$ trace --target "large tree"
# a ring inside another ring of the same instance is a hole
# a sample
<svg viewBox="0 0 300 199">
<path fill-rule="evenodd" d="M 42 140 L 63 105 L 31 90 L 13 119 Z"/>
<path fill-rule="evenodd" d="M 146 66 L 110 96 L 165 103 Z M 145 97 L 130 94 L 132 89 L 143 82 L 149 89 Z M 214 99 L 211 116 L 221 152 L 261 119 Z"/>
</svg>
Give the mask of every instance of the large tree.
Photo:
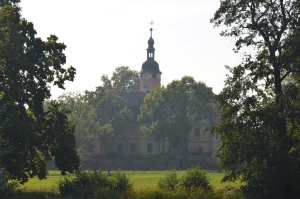
<svg viewBox="0 0 300 199">
<path fill-rule="evenodd" d="M 224 89 L 217 98 L 223 109 L 223 114 L 220 125 L 215 127 L 214 131 L 221 135 L 222 145 L 218 154 L 221 161 L 221 169 L 227 170 L 224 180 L 235 180 L 240 179 L 247 184 L 248 191 L 252 193 L 251 197 L 266 198 L 293 198 L 300 194 L 300 128 L 299 102 L 300 98 L 298 77 L 300 72 L 299 57 L 299 13 L 300 4 L 299 0 L 236 0 L 221 0 L 220 8 L 216 12 L 211 22 L 216 26 L 224 25 L 228 26 L 220 35 L 229 36 L 236 38 L 236 52 L 244 46 L 253 46 L 257 52 L 252 54 L 248 53 L 242 63 L 236 67 L 228 68 L 231 74 L 227 78 Z M 296 80 L 287 82 L 287 78 Z"/>
<path fill-rule="evenodd" d="M 96 129 L 98 128 L 96 120 L 96 109 L 90 105 L 86 95 L 82 92 L 71 92 L 67 93 L 62 94 L 64 95 L 59 96 L 58 101 L 62 104 L 61 107 L 71 111 L 68 115 L 68 119 L 73 122 L 76 126 L 75 130 L 76 146 L 78 152 L 82 155 L 89 151 L 92 151 L 94 147 L 94 142 L 97 137 Z"/>
<path fill-rule="evenodd" d="M 134 91 L 136 91 L 140 89 L 139 86 L 139 75 L 138 71 L 134 70 L 132 70 L 127 66 L 119 66 L 121 67 L 117 67 L 113 73 L 113 74 L 110 80 L 108 76 L 109 75 L 102 75 L 101 78 L 102 83 L 103 81 L 103 86 L 109 89 L 114 89 L 118 91 L 124 91 L 130 88 Z"/>
<path fill-rule="evenodd" d="M 24 182 L 30 177 L 37 175 L 41 179 L 46 177 L 46 166 L 45 161 L 51 160 L 54 156 L 56 164 L 63 174 L 67 171 L 71 172 L 79 168 L 79 160 L 75 148 L 74 127 L 67 119 L 66 110 L 59 108 L 59 103 L 55 102 L 51 102 L 49 108 L 45 111 L 43 107 L 44 100 L 51 98 L 50 85 L 53 84 L 60 88 L 64 88 L 64 82 L 68 80 L 72 81 L 75 74 L 75 68 L 71 67 L 66 69 L 61 66 L 67 61 L 64 52 L 66 45 L 58 42 L 58 38 L 53 35 L 49 36 L 46 41 L 36 37 L 36 33 L 33 24 L 20 17 L 20 9 L 16 3 L 20 1 L 12 1 L 6 0 L 0 2 L 0 148 L 1 152 L 0 161 L 0 166 L 5 168 L 10 179 L 14 179 Z"/>
<path fill-rule="evenodd" d="M 137 117 L 140 122 L 152 120 L 151 124 L 148 126 L 142 126 L 141 131 L 145 136 L 153 137 L 158 141 L 163 141 L 168 139 L 170 143 L 182 150 L 184 159 L 187 157 L 187 149 L 188 134 L 192 129 L 194 123 L 202 119 L 212 119 L 215 114 L 215 109 L 213 103 L 214 99 L 214 95 L 211 90 L 202 82 L 197 82 L 191 77 L 186 76 L 179 80 L 175 80 L 166 86 L 159 87 L 147 94 L 144 100 L 144 104 L 140 109 L 140 115 Z"/>
<path fill-rule="evenodd" d="M 118 94 L 116 90 L 107 89 L 107 88 L 101 86 L 97 87 L 95 91 L 86 91 L 86 94 L 89 100 L 89 104 L 95 108 L 96 112 L 96 119 L 97 127 L 96 132 L 102 147 L 103 147 L 107 155 L 111 155 L 117 153 L 114 149 L 118 142 L 124 142 L 125 138 L 126 138 L 125 133 L 128 126 L 128 122 L 133 116 L 131 111 L 128 107 L 124 105 L 125 103 L 124 99 L 120 96 Z"/>
</svg>

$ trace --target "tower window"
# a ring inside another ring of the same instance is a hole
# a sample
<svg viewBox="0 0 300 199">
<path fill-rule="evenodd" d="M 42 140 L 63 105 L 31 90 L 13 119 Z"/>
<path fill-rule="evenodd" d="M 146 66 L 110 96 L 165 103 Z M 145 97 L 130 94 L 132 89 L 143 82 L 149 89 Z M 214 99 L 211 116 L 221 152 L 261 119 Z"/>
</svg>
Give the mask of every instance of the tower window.
<svg viewBox="0 0 300 199">
<path fill-rule="evenodd" d="M 156 78 L 156 74 L 152 74 L 152 77 L 155 78 Z"/>
<path fill-rule="evenodd" d="M 145 85 L 143 89 L 145 91 L 143 92 L 148 92 L 148 85 Z"/>
</svg>

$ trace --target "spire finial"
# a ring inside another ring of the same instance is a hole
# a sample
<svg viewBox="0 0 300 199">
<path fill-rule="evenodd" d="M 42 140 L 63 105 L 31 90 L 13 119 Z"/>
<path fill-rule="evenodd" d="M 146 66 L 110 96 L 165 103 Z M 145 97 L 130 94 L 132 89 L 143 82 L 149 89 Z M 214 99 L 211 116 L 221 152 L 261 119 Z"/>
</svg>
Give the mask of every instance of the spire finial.
<svg viewBox="0 0 300 199">
<path fill-rule="evenodd" d="M 152 38 L 152 33 L 153 29 L 152 26 L 154 23 L 154 21 L 151 21 L 150 24 L 151 25 L 150 32 L 151 30 L 151 35 L 150 35 Z"/>
</svg>

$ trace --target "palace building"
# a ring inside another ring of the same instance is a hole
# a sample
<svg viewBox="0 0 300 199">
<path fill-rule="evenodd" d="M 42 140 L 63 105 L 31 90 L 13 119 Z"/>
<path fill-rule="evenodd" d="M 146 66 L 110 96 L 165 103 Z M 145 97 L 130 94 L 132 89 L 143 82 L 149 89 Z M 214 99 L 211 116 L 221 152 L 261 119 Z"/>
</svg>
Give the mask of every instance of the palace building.
<svg viewBox="0 0 300 199">
<path fill-rule="evenodd" d="M 147 125 L 152 121 L 145 123 L 137 122 L 137 116 L 139 115 L 140 109 L 144 102 L 144 97 L 149 91 L 161 86 L 162 73 L 160 70 L 159 65 L 155 60 L 155 54 L 154 41 L 152 37 L 152 33 L 153 29 L 151 27 L 150 32 L 150 37 L 148 41 L 147 56 L 147 60 L 142 65 L 140 73 L 140 91 L 133 91 L 130 89 L 118 93 L 124 98 L 124 106 L 127 106 L 133 112 L 133 118 L 128 122 L 128 126 L 126 129 L 126 138 L 123 142 L 118 142 L 115 147 L 115 153 L 123 156 L 138 155 L 148 156 L 155 155 L 182 155 L 181 150 L 177 147 L 171 146 L 173 145 L 167 141 L 156 141 L 152 138 L 146 137 L 142 137 L 139 133 L 140 126 Z M 202 134 L 206 127 L 211 125 L 208 120 L 203 120 L 194 124 L 193 130 L 189 132 L 188 141 L 188 147 L 189 155 L 198 156 L 214 156 L 217 149 L 220 145 L 219 139 L 218 139 L 209 133 Z M 105 151 L 97 141 L 93 153 L 96 155 L 104 155 Z"/>
</svg>

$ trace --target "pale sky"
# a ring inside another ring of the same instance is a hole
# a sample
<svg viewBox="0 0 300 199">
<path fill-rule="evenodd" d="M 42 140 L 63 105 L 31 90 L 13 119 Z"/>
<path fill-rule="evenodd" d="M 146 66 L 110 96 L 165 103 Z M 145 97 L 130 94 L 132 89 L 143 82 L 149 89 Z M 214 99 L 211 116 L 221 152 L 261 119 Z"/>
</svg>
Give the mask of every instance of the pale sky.
<svg viewBox="0 0 300 199">
<path fill-rule="evenodd" d="M 22 0 L 21 4 L 22 10 L 22 16 L 33 23 L 39 37 L 45 39 L 51 34 L 58 36 L 60 42 L 64 42 L 67 46 L 66 54 L 67 58 L 66 67 L 72 65 L 78 70 L 74 82 L 66 83 L 66 90 L 55 89 L 51 90 L 54 99 L 64 92 L 92 90 L 101 84 L 100 78 L 103 73 L 110 76 L 116 67 L 124 65 L 136 70 L 140 71 L 143 63 L 146 59 L 147 42 L 150 36 L 150 22 L 154 20 L 153 35 L 155 51 L 155 59 L 158 63 L 163 74 L 161 78 L 162 84 L 166 85 L 175 79 L 179 79 L 184 76 L 193 76 L 197 81 L 201 81 L 212 87 L 214 93 L 218 93 L 223 89 L 226 72 L 224 65 L 234 66 L 241 62 L 242 55 L 233 53 L 234 39 L 220 37 L 221 28 L 214 28 L 210 21 L 219 5 L 219 0 L 80 0 Z"/>
</svg>

